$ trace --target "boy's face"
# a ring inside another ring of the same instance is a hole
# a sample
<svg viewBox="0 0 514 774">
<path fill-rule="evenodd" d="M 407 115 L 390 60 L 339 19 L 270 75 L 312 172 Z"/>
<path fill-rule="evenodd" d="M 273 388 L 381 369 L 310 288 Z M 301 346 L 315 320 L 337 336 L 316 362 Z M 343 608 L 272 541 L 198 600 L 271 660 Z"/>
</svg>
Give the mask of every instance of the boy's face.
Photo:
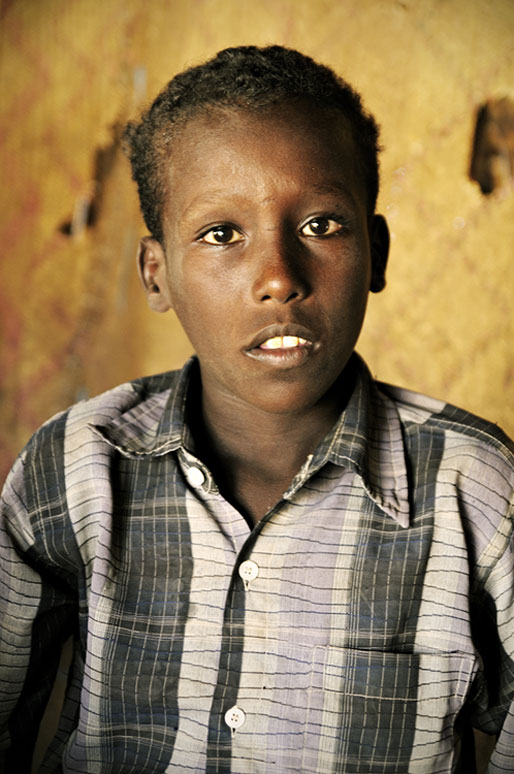
<svg viewBox="0 0 514 774">
<path fill-rule="evenodd" d="M 158 311 L 174 308 L 199 357 L 205 396 L 226 398 L 272 412 L 298 412 L 319 403 L 345 366 L 355 346 L 364 316 L 369 289 L 381 290 L 387 253 L 387 228 L 380 216 L 368 217 L 365 182 L 357 164 L 353 139 L 340 114 L 305 106 L 284 105 L 262 115 L 239 109 L 191 118 L 174 141 L 167 177 L 168 192 L 162 220 L 166 254 L 155 240 L 143 240 L 141 261 L 152 304 Z"/>
</svg>

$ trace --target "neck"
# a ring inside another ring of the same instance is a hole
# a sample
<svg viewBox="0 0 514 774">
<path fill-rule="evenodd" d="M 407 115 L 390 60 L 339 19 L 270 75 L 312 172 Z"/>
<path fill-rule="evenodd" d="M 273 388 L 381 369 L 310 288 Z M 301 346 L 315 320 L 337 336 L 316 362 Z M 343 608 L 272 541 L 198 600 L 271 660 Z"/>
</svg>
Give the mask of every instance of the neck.
<svg viewBox="0 0 514 774">
<path fill-rule="evenodd" d="M 265 469 L 271 466 L 276 469 L 278 460 L 283 467 L 290 467 L 289 460 L 301 465 L 306 456 L 313 450 L 335 422 L 338 412 L 335 406 L 324 404 L 304 411 L 285 414 L 273 414 L 248 406 L 235 405 L 233 400 L 218 403 L 214 408 L 207 399 L 203 402 L 202 411 L 204 426 L 209 443 L 218 453 L 228 453 L 234 460 L 246 461 L 257 469 Z M 274 452 L 270 459 L 270 452 Z"/>
<path fill-rule="evenodd" d="M 201 398 L 202 414 L 193 425 L 193 431 L 201 457 L 211 470 L 223 495 L 252 523 L 262 517 L 282 495 L 307 458 L 335 423 L 351 391 L 351 383 L 343 391 L 341 379 L 317 404 L 300 410 L 277 414 L 265 411 L 227 394 L 211 393 L 203 388 Z"/>
</svg>

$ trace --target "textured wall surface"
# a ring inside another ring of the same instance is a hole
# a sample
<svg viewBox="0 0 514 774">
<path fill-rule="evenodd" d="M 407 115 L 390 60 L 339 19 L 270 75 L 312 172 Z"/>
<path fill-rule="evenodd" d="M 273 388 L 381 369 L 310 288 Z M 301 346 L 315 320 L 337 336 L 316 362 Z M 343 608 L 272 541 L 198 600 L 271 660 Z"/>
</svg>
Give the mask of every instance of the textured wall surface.
<svg viewBox="0 0 514 774">
<path fill-rule="evenodd" d="M 0 35 L 0 166 L 3 171 L 1 191 L 0 375 L 1 467 L 3 472 L 34 428 L 50 415 L 83 396 L 94 394 L 127 378 L 179 366 L 191 350 L 172 313 L 165 318 L 148 312 L 133 269 L 137 240 L 144 232 L 127 164 L 117 145 L 117 127 L 138 111 L 174 73 L 228 45 L 277 42 L 299 48 L 330 65 L 362 91 L 368 108 L 375 113 L 383 129 L 382 186 L 379 208 L 388 217 L 393 236 L 388 288 L 372 299 L 359 347 L 378 377 L 442 397 L 494 420 L 514 434 L 513 364 L 514 195 L 486 199 L 468 177 L 475 111 L 490 96 L 514 95 L 514 3 L 510 0 L 255 0 L 10 0 L 2 0 Z"/>
</svg>

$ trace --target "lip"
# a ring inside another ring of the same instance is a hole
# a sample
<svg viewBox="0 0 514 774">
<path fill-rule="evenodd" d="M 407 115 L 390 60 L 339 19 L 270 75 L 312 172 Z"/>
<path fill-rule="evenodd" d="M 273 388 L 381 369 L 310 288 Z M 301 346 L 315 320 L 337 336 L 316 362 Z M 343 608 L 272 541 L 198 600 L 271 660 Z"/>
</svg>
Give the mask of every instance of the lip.
<svg viewBox="0 0 514 774">
<path fill-rule="evenodd" d="M 282 324 L 275 323 L 267 326 L 259 331 L 245 348 L 244 353 L 254 359 L 269 364 L 289 367 L 302 364 L 314 353 L 319 349 L 320 344 L 316 334 L 311 330 L 301 325 L 292 323 Z M 261 345 L 270 338 L 289 336 L 305 339 L 307 343 L 299 347 L 280 349 L 261 349 Z"/>
</svg>

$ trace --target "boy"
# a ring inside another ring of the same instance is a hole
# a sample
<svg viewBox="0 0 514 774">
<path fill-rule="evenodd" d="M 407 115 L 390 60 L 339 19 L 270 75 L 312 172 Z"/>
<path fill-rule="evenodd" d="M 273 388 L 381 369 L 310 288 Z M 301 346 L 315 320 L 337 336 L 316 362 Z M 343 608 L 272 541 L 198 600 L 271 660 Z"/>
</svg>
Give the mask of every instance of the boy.
<svg viewBox="0 0 514 774">
<path fill-rule="evenodd" d="M 28 445 L 5 487 L 3 511 L 2 737 L 11 771 L 25 771 L 58 658 L 59 643 L 74 634 L 74 660 L 59 729 L 42 768 L 46 772 L 362 772 L 473 772 L 471 726 L 499 736 L 490 772 L 514 771 L 514 660 L 512 530 L 512 450 L 498 428 L 440 402 L 374 382 L 355 350 L 369 292 L 383 289 L 388 247 L 387 225 L 376 211 L 378 128 L 349 86 L 302 54 L 279 47 L 245 47 L 221 52 L 214 60 L 174 77 L 140 121 L 127 127 L 126 141 L 149 235 L 141 241 L 137 264 L 150 306 L 160 313 L 174 307 L 198 355 L 180 372 L 138 380 L 71 408 L 42 427 Z"/>
</svg>

